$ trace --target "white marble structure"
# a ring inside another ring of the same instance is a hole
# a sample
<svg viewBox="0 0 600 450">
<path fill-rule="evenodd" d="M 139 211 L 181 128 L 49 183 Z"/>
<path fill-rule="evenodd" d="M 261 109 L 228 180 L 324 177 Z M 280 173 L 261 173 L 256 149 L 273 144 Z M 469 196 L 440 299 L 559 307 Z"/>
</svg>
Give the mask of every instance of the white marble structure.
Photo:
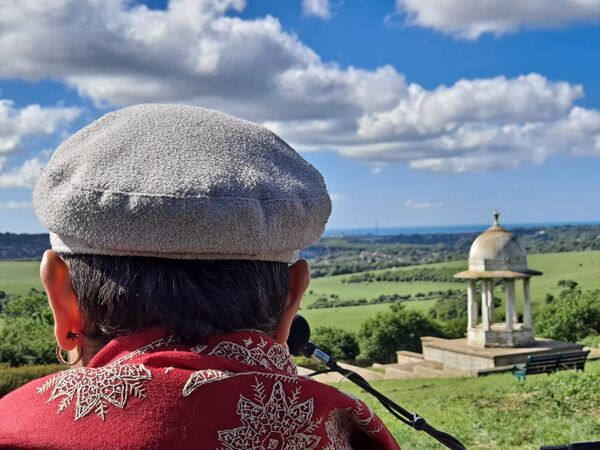
<svg viewBox="0 0 600 450">
<path fill-rule="evenodd" d="M 535 342 L 533 331 L 530 286 L 530 277 L 543 274 L 527 267 L 526 251 L 518 239 L 499 224 L 499 213 L 494 211 L 494 224 L 474 241 L 471 247 L 468 261 L 469 269 L 453 276 L 468 281 L 468 317 L 467 340 L 468 345 L 480 347 L 502 347 L 506 348 L 531 346 Z M 494 323 L 494 287 L 503 283 L 505 298 L 505 315 L 506 319 L 504 323 Z M 522 282 L 524 305 L 522 324 L 518 322 L 516 306 L 516 282 Z M 478 305 L 478 295 L 481 299 L 481 310 Z"/>
</svg>

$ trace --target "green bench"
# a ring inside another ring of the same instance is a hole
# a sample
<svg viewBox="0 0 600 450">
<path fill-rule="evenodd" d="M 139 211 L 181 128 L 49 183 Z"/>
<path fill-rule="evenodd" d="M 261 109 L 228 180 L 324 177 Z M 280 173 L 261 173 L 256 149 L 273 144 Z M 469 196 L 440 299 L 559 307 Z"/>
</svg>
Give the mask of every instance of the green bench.
<svg viewBox="0 0 600 450">
<path fill-rule="evenodd" d="M 539 355 L 529 355 L 525 364 L 516 364 L 512 369 L 512 373 L 520 381 L 524 380 L 527 375 L 545 373 L 549 374 L 561 370 L 575 369 L 576 370 L 584 370 L 585 363 L 590 350 L 581 351 L 553 354 L 549 355 L 545 354 Z"/>
</svg>

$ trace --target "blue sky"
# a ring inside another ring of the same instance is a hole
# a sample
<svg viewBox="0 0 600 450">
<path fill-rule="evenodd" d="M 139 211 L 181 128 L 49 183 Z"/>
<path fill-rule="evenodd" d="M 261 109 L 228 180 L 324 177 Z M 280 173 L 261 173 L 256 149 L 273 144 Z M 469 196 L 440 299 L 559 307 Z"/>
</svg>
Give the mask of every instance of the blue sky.
<svg viewBox="0 0 600 450">
<path fill-rule="evenodd" d="M 557 0 L 552 10 L 543 2 L 455 0 L 380 0 L 185 0 L 138 2 L 112 0 L 102 5 L 91 0 L 0 3 L 0 159 L 0 231 L 43 232 L 30 205 L 32 184 L 53 150 L 67 136 L 111 109 L 139 102 L 185 102 L 214 108 L 265 124 L 287 140 L 322 172 L 335 202 L 330 228 L 448 225 L 488 222 L 492 209 L 500 209 L 506 222 L 600 221 L 600 43 L 600 0 Z"/>
</svg>

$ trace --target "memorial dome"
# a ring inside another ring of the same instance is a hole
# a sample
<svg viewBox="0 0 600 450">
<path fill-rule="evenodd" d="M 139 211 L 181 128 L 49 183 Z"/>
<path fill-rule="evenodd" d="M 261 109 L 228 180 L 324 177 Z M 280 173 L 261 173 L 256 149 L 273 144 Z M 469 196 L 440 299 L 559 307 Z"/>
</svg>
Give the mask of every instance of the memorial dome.
<svg viewBox="0 0 600 450">
<path fill-rule="evenodd" d="M 524 247 L 518 238 L 499 224 L 499 212 L 494 212 L 494 224 L 475 239 L 470 249 L 468 264 L 469 270 L 455 275 L 459 278 L 519 278 L 542 274 L 540 272 L 532 270 L 527 267 L 527 255 Z"/>
</svg>

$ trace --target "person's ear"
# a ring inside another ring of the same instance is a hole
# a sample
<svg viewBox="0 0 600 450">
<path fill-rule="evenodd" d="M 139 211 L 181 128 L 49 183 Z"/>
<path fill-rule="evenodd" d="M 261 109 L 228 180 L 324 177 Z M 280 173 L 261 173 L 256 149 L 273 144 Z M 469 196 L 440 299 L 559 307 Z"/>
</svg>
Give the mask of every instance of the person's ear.
<svg viewBox="0 0 600 450">
<path fill-rule="evenodd" d="M 40 277 L 48 296 L 50 307 L 52 311 L 55 323 L 54 330 L 57 342 L 64 350 L 69 351 L 81 345 L 82 335 L 84 324 L 83 316 L 78 306 L 77 297 L 70 283 L 69 270 L 68 264 L 63 260 L 52 250 L 47 250 L 43 256 L 40 268 Z"/>
<path fill-rule="evenodd" d="M 274 336 L 275 340 L 282 345 L 286 343 L 288 338 L 292 321 L 299 309 L 301 300 L 310 282 L 310 271 L 309 266 L 306 260 L 300 259 L 289 267 L 289 283 L 288 292 L 284 309 L 279 322 L 276 328 Z"/>
</svg>

